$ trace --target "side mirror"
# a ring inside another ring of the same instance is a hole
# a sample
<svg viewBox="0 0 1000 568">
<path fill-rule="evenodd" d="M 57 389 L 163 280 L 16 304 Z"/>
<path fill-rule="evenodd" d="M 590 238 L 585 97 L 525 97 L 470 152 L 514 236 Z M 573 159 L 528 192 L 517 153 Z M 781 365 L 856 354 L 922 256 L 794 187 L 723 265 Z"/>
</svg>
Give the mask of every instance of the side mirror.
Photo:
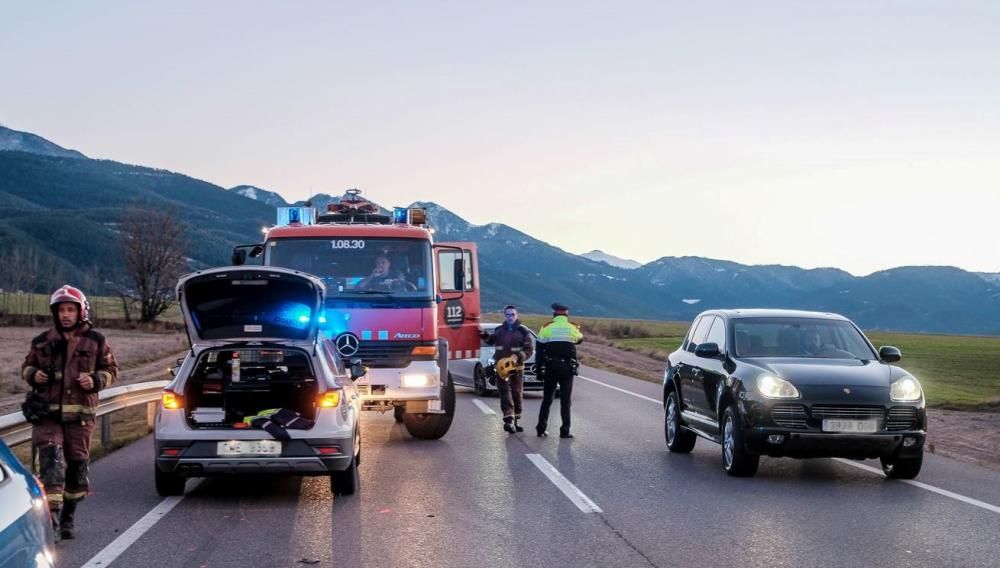
<svg viewBox="0 0 1000 568">
<path fill-rule="evenodd" d="M 368 369 L 362 363 L 361 359 L 350 359 L 350 374 L 352 381 L 356 381 L 367 373 Z"/>
<path fill-rule="evenodd" d="M 703 358 L 717 358 L 720 356 L 721 352 L 717 343 L 704 343 L 697 346 L 695 352 L 695 356 Z"/>
<path fill-rule="evenodd" d="M 879 356 L 880 360 L 886 363 L 892 363 L 900 361 L 902 357 L 900 349 L 892 346 L 882 346 L 879 350 Z"/>
<path fill-rule="evenodd" d="M 185 359 L 183 358 L 179 358 L 175 360 L 175 365 L 167 369 L 172 377 L 176 377 L 177 373 L 179 369 L 182 365 Z"/>
<path fill-rule="evenodd" d="M 240 266 L 246 263 L 246 251 L 243 249 L 238 249 L 233 252 L 232 257 L 232 265 L 236 266 Z"/>
<path fill-rule="evenodd" d="M 464 259 L 460 257 L 454 260 L 454 269 L 453 267 L 454 278 L 453 289 L 457 291 L 464 291 L 465 278 L 464 269 Z"/>
</svg>

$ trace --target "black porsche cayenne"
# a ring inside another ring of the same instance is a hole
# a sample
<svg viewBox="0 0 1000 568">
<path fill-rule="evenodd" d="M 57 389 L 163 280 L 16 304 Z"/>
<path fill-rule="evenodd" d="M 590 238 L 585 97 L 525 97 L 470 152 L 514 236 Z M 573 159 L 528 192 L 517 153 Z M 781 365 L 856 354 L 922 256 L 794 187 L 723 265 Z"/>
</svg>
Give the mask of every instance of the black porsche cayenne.
<svg viewBox="0 0 1000 568">
<path fill-rule="evenodd" d="M 725 472 L 734 476 L 754 476 L 761 456 L 804 458 L 814 457 L 879 458 L 888 478 L 912 479 L 920 472 L 926 431 L 926 411 L 922 387 L 914 377 L 895 364 L 902 356 L 897 348 L 886 346 L 877 350 L 854 323 L 836 314 L 781 310 L 711 310 L 698 315 L 680 348 L 669 355 L 663 381 L 666 444 L 671 452 L 691 452 L 698 436 L 720 443 Z"/>
</svg>

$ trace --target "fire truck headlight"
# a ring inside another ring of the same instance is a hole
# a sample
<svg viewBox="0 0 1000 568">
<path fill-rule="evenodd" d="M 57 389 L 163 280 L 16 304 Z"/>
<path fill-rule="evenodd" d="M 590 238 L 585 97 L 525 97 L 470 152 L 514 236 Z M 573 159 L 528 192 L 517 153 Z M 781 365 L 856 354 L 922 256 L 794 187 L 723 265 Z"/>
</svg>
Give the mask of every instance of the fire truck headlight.
<svg viewBox="0 0 1000 568">
<path fill-rule="evenodd" d="M 401 378 L 401 386 L 405 388 L 422 388 L 432 386 L 437 383 L 436 377 L 434 377 L 428 374 L 404 374 Z"/>
</svg>

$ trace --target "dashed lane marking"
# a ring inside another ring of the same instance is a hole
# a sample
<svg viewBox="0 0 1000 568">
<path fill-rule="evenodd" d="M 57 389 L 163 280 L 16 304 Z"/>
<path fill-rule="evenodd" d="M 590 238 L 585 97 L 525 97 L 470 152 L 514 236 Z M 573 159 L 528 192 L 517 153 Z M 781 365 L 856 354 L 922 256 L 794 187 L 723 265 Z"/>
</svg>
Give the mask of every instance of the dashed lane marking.
<svg viewBox="0 0 1000 568">
<path fill-rule="evenodd" d="M 604 511 L 599 507 L 571 482 L 567 479 L 553 466 L 539 454 L 525 454 L 528 459 L 532 461 L 537 468 L 584 513 L 600 513 Z"/>
<path fill-rule="evenodd" d="M 497 413 L 494 410 L 477 398 L 472 399 L 474 404 L 480 408 L 482 412 L 486 414 L 494 415 Z"/>
<path fill-rule="evenodd" d="M 184 496 L 173 496 L 166 498 L 86 563 L 82 568 L 105 568 L 113 562 L 182 500 Z"/>
</svg>

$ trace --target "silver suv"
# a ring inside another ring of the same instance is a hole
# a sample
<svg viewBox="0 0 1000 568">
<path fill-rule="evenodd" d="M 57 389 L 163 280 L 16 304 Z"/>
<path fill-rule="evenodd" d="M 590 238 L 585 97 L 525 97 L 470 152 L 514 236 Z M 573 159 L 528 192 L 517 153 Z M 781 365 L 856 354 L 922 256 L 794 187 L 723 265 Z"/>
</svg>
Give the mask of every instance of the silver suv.
<svg viewBox="0 0 1000 568">
<path fill-rule="evenodd" d="M 241 473 L 288 473 L 330 477 L 333 494 L 352 495 L 360 485 L 357 467 L 360 460 L 359 399 L 353 382 L 365 372 L 361 365 L 347 366 L 327 341 L 318 340 L 318 331 L 323 318 L 324 285 L 318 278 L 296 271 L 269 267 L 228 267 L 192 273 L 181 278 L 176 289 L 191 347 L 163 394 L 163 403 L 155 421 L 155 485 L 161 496 L 183 494 L 186 478 Z"/>
</svg>

